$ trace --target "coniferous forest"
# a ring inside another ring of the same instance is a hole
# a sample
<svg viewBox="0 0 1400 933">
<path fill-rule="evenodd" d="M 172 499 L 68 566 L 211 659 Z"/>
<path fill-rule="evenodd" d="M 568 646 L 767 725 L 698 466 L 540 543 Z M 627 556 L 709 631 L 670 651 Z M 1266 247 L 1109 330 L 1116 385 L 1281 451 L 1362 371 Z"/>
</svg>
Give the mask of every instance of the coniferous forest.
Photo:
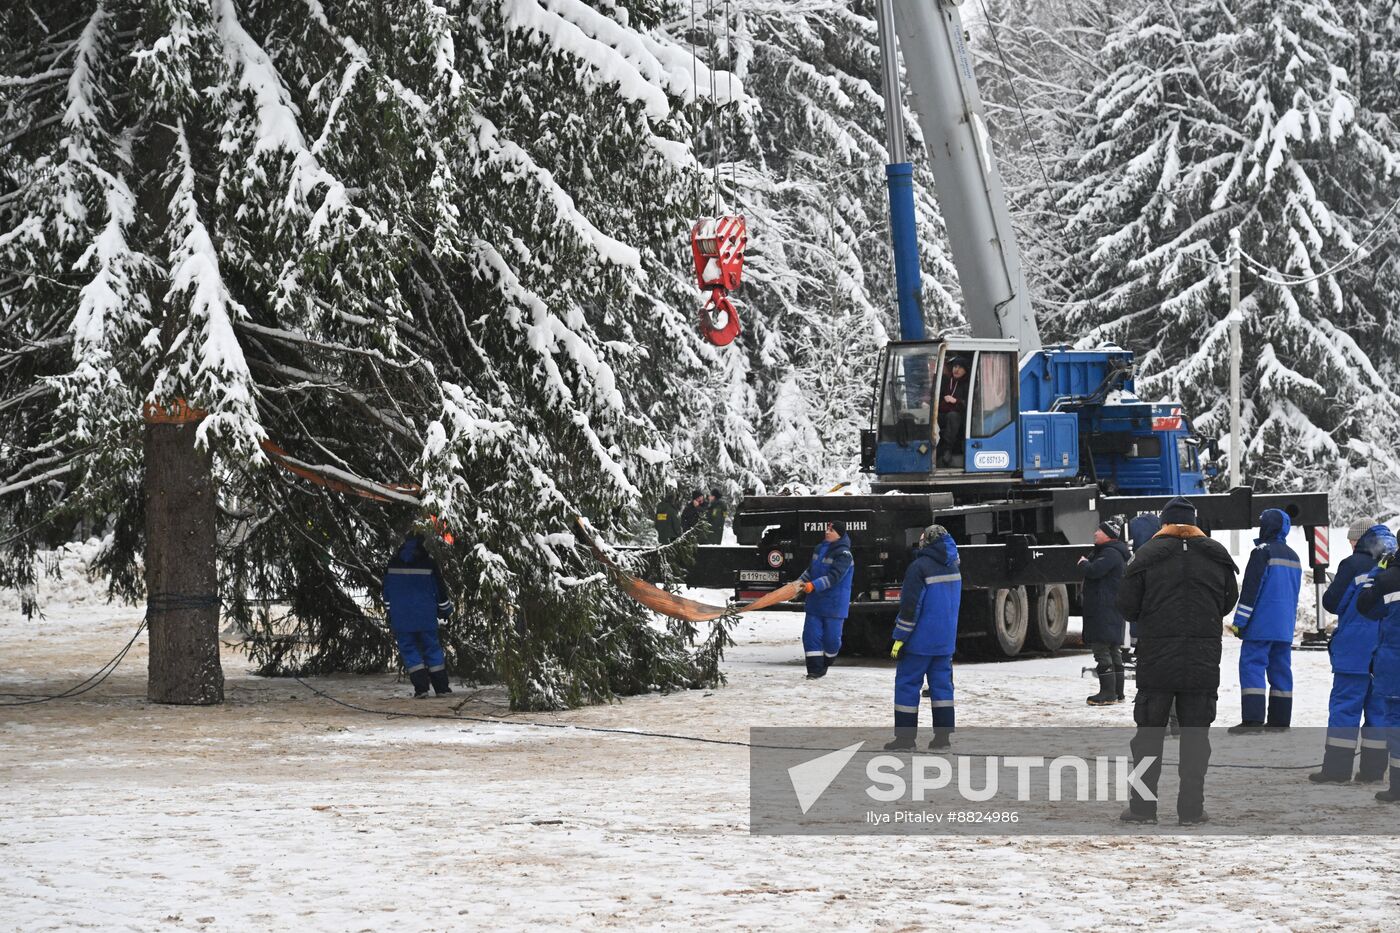
<svg viewBox="0 0 1400 933">
<path fill-rule="evenodd" d="M 0 29 L 0 586 L 30 587 L 41 550 L 81 532 L 104 539 L 99 569 L 117 598 L 174 600 L 172 612 L 225 614 L 265 673 L 386 670 L 395 657 L 378 598 L 383 565 L 407 529 L 431 514 L 453 533 L 437 555 L 458 611 L 444 629 L 450 669 L 469 680 L 505 682 L 515 708 L 554 708 L 716 682 L 726 632 L 661 627 L 609 584 L 575 530 L 581 515 L 609 542 L 649 543 L 651 505 L 674 489 L 773 490 L 862 483 L 858 452 L 880 346 L 897 334 L 887 217 L 884 118 L 873 3 L 857 0 L 54 0 L 4 4 Z M 1143 397 L 1180 399 L 1210 436 L 1228 431 L 1229 231 L 1241 231 L 1245 471 L 1261 488 L 1329 490 L 1338 513 L 1379 502 L 1385 519 L 1400 514 L 1400 1 L 1292 0 L 985 0 L 963 8 L 1045 340 L 1134 351 Z M 738 341 L 718 348 L 701 339 L 688 231 L 698 216 L 744 213 L 750 236 Z M 218 603 L 145 562 L 156 502 L 201 491 L 211 499 Z M 915 176 L 929 330 L 956 334 L 964 323 L 930 173 Z M 906 121 L 912 161 L 922 165 L 922 141 L 912 112 Z M 289 462 L 336 481 L 309 483 Z"/>
</svg>

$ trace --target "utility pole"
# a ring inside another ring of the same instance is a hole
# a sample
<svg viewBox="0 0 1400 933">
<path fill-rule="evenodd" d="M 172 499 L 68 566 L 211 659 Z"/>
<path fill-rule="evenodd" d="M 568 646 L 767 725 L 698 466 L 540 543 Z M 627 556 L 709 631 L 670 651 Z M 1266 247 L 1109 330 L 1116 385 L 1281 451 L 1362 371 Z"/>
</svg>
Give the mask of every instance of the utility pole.
<svg viewBox="0 0 1400 933">
<path fill-rule="evenodd" d="M 1230 345 L 1230 415 L 1229 484 L 1231 488 L 1244 485 L 1240 470 L 1241 450 L 1241 349 L 1240 325 L 1241 321 L 1240 306 L 1240 233 L 1238 227 L 1230 231 L 1230 309 L 1228 318 Z M 1231 529 L 1230 544 L 1232 554 L 1239 554 L 1239 529 Z"/>
</svg>

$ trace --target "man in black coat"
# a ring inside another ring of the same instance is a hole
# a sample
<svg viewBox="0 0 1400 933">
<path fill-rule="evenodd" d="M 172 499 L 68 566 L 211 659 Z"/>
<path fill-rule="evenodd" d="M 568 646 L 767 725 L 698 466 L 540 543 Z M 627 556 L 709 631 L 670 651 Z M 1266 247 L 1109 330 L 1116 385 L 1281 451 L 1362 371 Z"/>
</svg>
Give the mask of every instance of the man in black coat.
<svg viewBox="0 0 1400 933">
<path fill-rule="evenodd" d="M 705 506 L 704 516 L 709 525 L 708 544 L 722 544 L 725 521 L 727 513 L 721 490 L 716 488 L 712 490 Z"/>
<path fill-rule="evenodd" d="M 654 525 L 659 544 L 663 546 L 674 542 L 683 532 L 679 508 L 679 491 L 672 490 L 667 492 L 657 503 L 654 515 Z"/>
<path fill-rule="evenodd" d="M 681 517 L 682 532 L 688 532 L 700 522 L 703 516 L 702 506 L 705 500 L 702 492 L 697 490 L 692 492 L 691 499 L 682 510 Z"/>
<path fill-rule="evenodd" d="M 1111 705 L 1125 700 L 1125 672 L 1122 653 L 1124 637 L 1124 619 L 1117 606 L 1120 583 L 1131 556 L 1122 538 L 1122 529 L 1115 521 L 1105 521 L 1099 525 L 1094 538 L 1095 548 L 1091 555 L 1079 561 L 1085 577 L 1083 588 L 1083 641 L 1093 650 L 1100 690 L 1086 701 L 1093 706 Z"/>
<path fill-rule="evenodd" d="M 1138 551 L 1124 574 L 1117 605 L 1125 617 L 1138 623 L 1137 691 L 1134 714 L 1138 730 L 1131 744 L 1134 762 L 1152 759 L 1141 780 L 1155 799 L 1160 774 L 1164 732 L 1174 702 L 1183 729 L 1180 746 L 1178 816 L 1183 826 L 1207 821 L 1203 806 L 1204 784 L 1211 751 L 1207 727 L 1215 720 L 1224 619 L 1238 599 L 1237 569 L 1227 550 L 1196 526 L 1196 509 L 1189 499 L 1176 497 L 1162 510 L 1163 529 Z M 1129 808 L 1120 817 L 1127 822 L 1156 823 L 1156 802 L 1144 799 L 1134 787 Z"/>
</svg>

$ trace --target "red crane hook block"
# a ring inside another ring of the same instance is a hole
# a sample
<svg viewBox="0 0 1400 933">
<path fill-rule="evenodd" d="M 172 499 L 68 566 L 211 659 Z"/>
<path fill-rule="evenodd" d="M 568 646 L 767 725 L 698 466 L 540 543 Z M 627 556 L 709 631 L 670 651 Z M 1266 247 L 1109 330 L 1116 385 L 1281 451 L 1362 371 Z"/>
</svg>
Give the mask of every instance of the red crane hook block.
<svg viewBox="0 0 1400 933">
<path fill-rule="evenodd" d="M 740 331 L 737 311 L 728 297 L 728 293 L 738 288 L 741 282 L 747 238 L 745 217 L 736 215 L 726 215 L 713 218 L 700 218 L 692 228 L 691 242 L 698 286 L 711 294 L 700 312 L 701 333 L 706 340 L 717 346 L 726 346 L 736 338 Z"/>
<path fill-rule="evenodd" d="M 700 312 L 700 327 L 702 335 L 707 341 L 716 346 L 727 346 L 740 334 L 740 324 L 737 310 L 723 289 L 715 288 Z"/>
</svg>

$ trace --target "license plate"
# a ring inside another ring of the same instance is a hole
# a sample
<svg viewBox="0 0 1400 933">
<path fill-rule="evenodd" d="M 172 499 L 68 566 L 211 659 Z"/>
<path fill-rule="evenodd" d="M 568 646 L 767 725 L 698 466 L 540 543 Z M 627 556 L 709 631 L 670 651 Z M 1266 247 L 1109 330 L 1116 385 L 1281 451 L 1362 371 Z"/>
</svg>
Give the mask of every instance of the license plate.
<svg viewBox="0 0 1400 933">
<path fill-rule="evenodd" d="M 779 579 L 779 573 L 776 571 L 739 571 L 739 578 L 740 582 L 763 582 L 776 583 Z"/>
</svg>

